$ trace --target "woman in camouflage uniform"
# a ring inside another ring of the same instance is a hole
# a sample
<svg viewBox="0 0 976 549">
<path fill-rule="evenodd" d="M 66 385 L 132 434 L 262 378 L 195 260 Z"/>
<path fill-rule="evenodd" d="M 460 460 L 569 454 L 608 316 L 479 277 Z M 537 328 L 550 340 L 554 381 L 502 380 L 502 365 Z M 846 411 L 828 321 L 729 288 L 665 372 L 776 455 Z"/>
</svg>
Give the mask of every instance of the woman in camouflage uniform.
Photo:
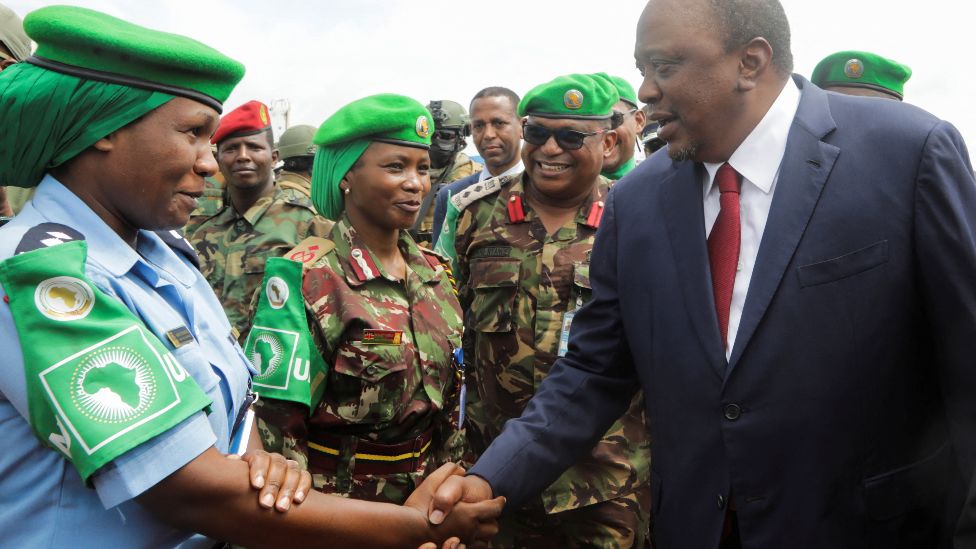
<svg viewBox="0 0 976 549">
<path fill-rule="evenodd" d="M 407 231 L 415 222 L 424 194 L 429 191 L 430 113 L 419 103 L 403 96 L 384 94 L 361 99 L 343 107 L 321 125 L 313 141 L 319 146 L 313 169 L 312 198 L 318 211 L 337 222 L 327 239 L 308 239 L 286 256 L 303 263 L 301 292 L 315 350 L 324 359 L 320 367 L 311 366 L 309 407 L 264 395 L 259 418 L 265 444 L 308 466 L 317 490 L 370 500 L 402 503 L 423 477 L 445 462 L 459 460 L 463 451 L 463 436 L 457 427 L 461 382 L 453 352 L 461 346 L 461 313 L 444 258 L 417 246 Z M 270 281 L 262 299 L 272 295 Z M 255 380 L 260 393 L 261 373 Z"/>
</svg>

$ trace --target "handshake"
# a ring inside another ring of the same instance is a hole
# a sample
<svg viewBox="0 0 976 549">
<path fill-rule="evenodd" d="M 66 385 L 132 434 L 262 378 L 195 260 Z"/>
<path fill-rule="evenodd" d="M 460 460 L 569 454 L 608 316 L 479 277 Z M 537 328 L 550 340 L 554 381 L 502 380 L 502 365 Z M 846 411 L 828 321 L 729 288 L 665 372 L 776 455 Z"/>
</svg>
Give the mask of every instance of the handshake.
<svg viewBox="0 0 976 549">
<path fill-rule="evenodd" d="M 424 480 L 405 502 L 404 506 L 416 509 L 425 514 L 435 539 L 443 540 L 441 549 L 452 549 L 465 546 L 462 541 L 473 547 L 485 547 L 498 530 L 498 519 L 506 502 L 504 497 L 493 498 L 491 488 L 487 481 L 477 476 L 464 476 L 464 468 L 447 462 Z M 421 549 L 436 549 L 437 545 L 432 541 L 421 546 Z"/>
</svg>

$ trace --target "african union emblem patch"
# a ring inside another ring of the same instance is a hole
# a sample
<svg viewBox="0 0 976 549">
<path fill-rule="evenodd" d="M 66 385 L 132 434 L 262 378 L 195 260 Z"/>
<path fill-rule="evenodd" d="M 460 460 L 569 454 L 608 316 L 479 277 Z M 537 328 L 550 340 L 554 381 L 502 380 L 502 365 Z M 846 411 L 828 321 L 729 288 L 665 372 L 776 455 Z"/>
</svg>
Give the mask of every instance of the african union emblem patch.
<svg viewBox="0 0 976 549">
<path fill-rule="evenodd" d="M 418 136 L 424 138 L 428 137 L 430 134 L 430 124 L 428 118 L 424 115 L 422 115 L 417 118 L 416 125 L 415 129 Z"/>
<path fill-rule="evenodd" d="M 142 326 L 134 325 L 47 368 L 39 373 L 41 384 L 53 404 L 59 419 L 89 455 L 115 440 L 124 437 L 138 438 L 140 430 L 152 430 L 151 421 L 180 404 L 181 398 L 176 384 L 186 379 L 187 374 L 170 353 L 160 354 L 150 342 Z"/>
<path fill-rule="evenodd" d="M 44 280 L 36 286 L 34 298 L 36 307 L 47 318 L 58 321 L 70 321 L 83 319 L 91 312 L 95 298 L 92 290 L 88 283 L 77 278 L 66 276 L 59 276 Z"/>
<path fill-rule="evenodd" d="M 845 64 L 844 69 L 844 73 L 848 78 L 857 79 L 861 78 L 864 73 L 864 66 L 863 62 L 855 58 L 851 58 Z"/>
<path fill-rule="evenodd" d="M 572 110 L 577 110 L 583 107 L 584 96 L 579 90 L 571 89 L 565 92 L 563 99 L 565 107 Z"/>
<path fill-rule="evenodd" d="M 267 282 L 266 287 L 266 291 L 269 304 L 273 309 L 279 309 L 285 305 L 289 295 L 289 287 L 281 277 L 273 276 Z"/>
<path fill-rule="evenodd" d="M 300 336 L 298 332 L 256 325 L 252 329 L 245 344 L 245 352 L 258 373 L 253 379 L 253 386 L 287 391 L 292 377 L 300 381 L 306 381 L 309 376 L 309 361 L 298 355 Z"/>
</svg>

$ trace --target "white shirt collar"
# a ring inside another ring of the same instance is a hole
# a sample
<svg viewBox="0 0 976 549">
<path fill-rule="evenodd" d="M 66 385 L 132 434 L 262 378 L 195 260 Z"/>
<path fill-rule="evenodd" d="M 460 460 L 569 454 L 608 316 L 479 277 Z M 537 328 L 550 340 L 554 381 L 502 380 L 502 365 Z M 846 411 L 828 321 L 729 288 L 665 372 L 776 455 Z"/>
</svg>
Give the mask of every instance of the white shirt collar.
<svg viewBox="0 0 976 549">
<path fill-rule="evenodd" d="M 800 91 L 791 77 L 760 122 L 732 154 L 727 162 L 742 176 L 744 181 L 749 181 L 767 195 L 771 190 L 786 149 L 788 135 L 800 101 Z M 709 177 L 703 194 L 708 195 L 717 172 L 722 163 L 703 163 Z"/>
<path fill-rule="evenodd" d="M 520 159 L 516 164 L 504 172 L 495 176 L 492 175 L 488 170 L 487 166 L 481 171 L 479 178 L 479 182 L 493 177 L 500 177 L 512 175 L 520 173 L 525 170 L 522 162 Z"/>
</svg>

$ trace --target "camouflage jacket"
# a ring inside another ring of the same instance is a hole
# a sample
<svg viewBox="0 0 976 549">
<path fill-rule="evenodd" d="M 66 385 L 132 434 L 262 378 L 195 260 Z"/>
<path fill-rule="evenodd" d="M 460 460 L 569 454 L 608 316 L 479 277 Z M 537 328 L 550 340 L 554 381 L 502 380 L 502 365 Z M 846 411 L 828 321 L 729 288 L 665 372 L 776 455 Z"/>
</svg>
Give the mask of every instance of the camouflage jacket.
<svg viewBox="0 0 976 549">
<path fill-rule="evenodd" d="M 290 188 L 302 192 L 305 196 L 310 198 L 311 194 L 311 182 L 309 178 L 301 174 L 285 170 L 281 172 L 280 176 L 277 179 L 277 186 L 284 188 Z"/>
<path fill-rule="evenodd" d="M 222 304 L 232 325 L 239 334 L 239 342 L 244 342 L 251 325 L 253 315 L 252 300 L 263 279 L 265 262 L 270 257 L 279 257 L 309 236 L 327 236 L 333 223 L 316 214 L 310 200 L 298 191 L 276 187 L 272 194 L 259 199 L 243 215 L 237 212 L 225 192 L 221 200 L 222 208 L 210 215 L 199 209 L 193 213 L 185 229 L 186 238 L 191 242 L 199 256 L 201 271 L 211 285 Z"/>
<path fill-rule="evenodd" d="M 429 173 L 431 182 L 431 188 L 429 192 L 432 196 L 428 203 L 428 208 L 423 213 L 419 225 L 419 236 L 418 243 L 422 246 L 430 246 L 431 242 L 430 234 L 432 230 L 436 195 L 440 187 L 465 177 L 482 171 L 483 165 L 473 160 L 464 153 L 459 151 L 452 164 L 439 169 L 431 169 Z M 444 174 L 449 167 L 451 169 L 450 173 Z"/>
<path fill-rule="evenodd" d="M 322 432 L 341 439 L 337 466 L 332 472 L 309 467 L 317 490 L 371 500 L 402 503 L 426 475 L 447 461 L 458 461 L 465 451 L 463 433 L 457 427 L 459 376 L 452 360 L 453 350 L 461 345 L 462 320 L 459 305 L 443 264 L 446 260 L 418 247 L 406 232 L 401 232 L 399 247 L 407 262 L 407 276 L 401 281 L 387 274 L 343 216 L 327 237 L 336 246 L 304 272 L 302 290 L 313 339 L 329 367 L 324 394 L 311 413 L 296 403 L 265 400 L 261 409 L 259 426 L 266 446 L 302 463 L 309 464 L 309 439 Z M 414 439 L 432 429 L 430 450 L 416 470 L 410 473 L 357 474 L 354 457 L 357 439 L 393 445 Z M 367 343 L 377 333 L 385 334 L 384 344 Z M 396 335 L 399 343 L 389 341 Z"/>
<path fill-rule="evenodd" d="M 213 176 L 205 178 L 205 184 L 203 194 L 198 200 L 198 206 L 192 214 L 194 216 L 200 216 L 209 217 L 214 215 L 223 208 L 226 188 L 226 183 L 222 174 L 218 172 Z"/>
<path fill-rule="evenodd" d="M 590 298 L 589 267 L 590 253 L 610 182 L 602 178 L 592 194 L 580 207 L 575 218 L 549 236 L 541 220 L 527 202 L 524 191 L 526 173 L 496 179 L 499 184 L 471 188 L 477 190 L 459 196 L 461 211 L 454 243 L 459 265 L 458 282 L 461 302 L 465 312 L 465 350 L 469 384 L 467 433 L 474 452 L 480 452 L 499 434 L 505 421 L 519 416 L 557 358 L 565 319 Z M 554 513 L 624 496 L 649 481 L 650 451 L 644 416 L 644 395 L 638 392 L 625 415 L 616 421 L 588 456 L 569 469 L 544 492 L 541 505 L 547 513 Z"/>
</svg>

